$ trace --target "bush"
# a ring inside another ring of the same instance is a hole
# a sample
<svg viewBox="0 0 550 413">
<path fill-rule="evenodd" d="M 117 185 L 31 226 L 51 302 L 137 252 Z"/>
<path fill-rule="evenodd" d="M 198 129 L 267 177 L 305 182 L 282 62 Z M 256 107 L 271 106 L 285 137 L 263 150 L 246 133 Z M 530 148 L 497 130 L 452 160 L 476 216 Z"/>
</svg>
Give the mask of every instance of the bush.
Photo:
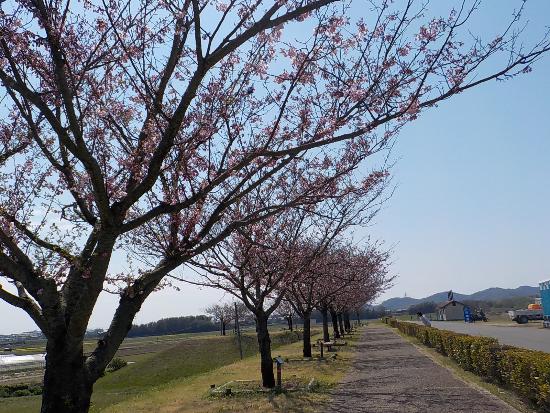
<svg viewBox="0 0 550 413">
<path fill-rule="evenodd" d="M 120 358 L 113 358 L 109 364 L 108 363 L 107 369 L 109 372 L 113 372 L 118 370 L 126 366 L 127 366 L 128 363 L 124 360 Z"/>
<path fill-rule="evenodd" d="M 498 365 L 501 381 L 516 391 L 519 395 L 532 401 L 542 408 L 546 412 L 550 411 L 550 355 L 547 353 L 521 349 L 511 347 L 503 349 Z"/>
<path fill-rule="evenodd" d="M 18 390 L 14 391 L 11 395 L 13 397 L 17 397 L 30 396 L 31 394 L 31 392 L 30 391 L 25 389 L 26 390 Z"/>
<path fill-rule="evenodd" d="M 295 342 L 300 341 L 303 337 L 303 333 L 299 331 L 290 331 L 286 330 L 278 334 L 272 334 L 271 337 L 272 345 L 280 345 L 291 344 Z"/>
<path fill-rule="evenodd" d="M 486 380 L 502 385 L 510 389 L 520 396 L 536 405 L 542 412 L 550 412 L 550 354 L 542 352 L 500 345 L 496 339 L 484 337 L 476 337 L 442 330 L 408 322 L 400 322 L 391 318 L 384 318 L 383 321 L 407 335 L 415 337 L 423 344 L 454 360 L 459 366 L 480 376 Z"/>
<path fill-rule="evenodd" d="M 39 384 L 18 384 L 12 385 L 0 386 L 0 398 L 17 397 L 27 396 L 32 395 L 38 395 L 42 394 L 42 386 Z"/>
<path fill-rule="evenodd" d="M 29 389 L 28 389 L 31 393 L 33 395 L 40 395 L 43 393 L 43 389 L 41 385 L 37 385 L 33 387 L 29 387 Z"/>
</svg>

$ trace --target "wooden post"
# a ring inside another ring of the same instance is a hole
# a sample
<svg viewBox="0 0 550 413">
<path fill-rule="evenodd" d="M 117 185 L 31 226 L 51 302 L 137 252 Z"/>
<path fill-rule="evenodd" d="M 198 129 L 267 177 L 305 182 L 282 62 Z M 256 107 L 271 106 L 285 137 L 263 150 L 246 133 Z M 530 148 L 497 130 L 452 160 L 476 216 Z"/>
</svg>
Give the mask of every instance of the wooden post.
<svg viewBox="0 0 550 413">
<path fill-rule="evenodd" d="M 276 384 L 279 389 L 282 389 L 282 365 L 284 362 L 280 355 L 274 359 L 276 363 L 277 375 L 277 379 Z"/>
<path fill-rule="evenodd" d="M 238 343 L 239 347 L 240 357 L 241 361 L 243 359 L 243 355 L 242 346 L 240 329 L 238 315 L 237 307 L 237 303 L 235 301 L 234 305 L 235 311 L 235 324 L 237 335 Z"/>
</svg>

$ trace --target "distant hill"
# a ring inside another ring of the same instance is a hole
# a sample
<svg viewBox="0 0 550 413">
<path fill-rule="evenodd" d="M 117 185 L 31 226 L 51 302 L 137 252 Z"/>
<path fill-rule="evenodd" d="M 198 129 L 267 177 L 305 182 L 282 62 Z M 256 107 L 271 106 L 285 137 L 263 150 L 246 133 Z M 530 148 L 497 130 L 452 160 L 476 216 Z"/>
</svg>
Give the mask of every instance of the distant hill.
<svg viewBox="0 0 550 413">
<path fill-rule="evenodd" d="M 539 287 L 521 286 L 514 289 L 507 289 L 495 287 L 486 289 L 469 295 L 454 292 L 454 299 L 459 301 L 470 300 L 500 300 L 509 298 L 520 297 L 537 296 L 539 293 Z M 443 302 L 447 300 L 447 290 L 424 298 L 418 299 L 410 297 L 397 297 L 388 299 L 381 303 L 385 308 L 393 310 L 406 309 L 412 305 L 422 302 L 431 301 L 438 303 Z"/>
</svg>

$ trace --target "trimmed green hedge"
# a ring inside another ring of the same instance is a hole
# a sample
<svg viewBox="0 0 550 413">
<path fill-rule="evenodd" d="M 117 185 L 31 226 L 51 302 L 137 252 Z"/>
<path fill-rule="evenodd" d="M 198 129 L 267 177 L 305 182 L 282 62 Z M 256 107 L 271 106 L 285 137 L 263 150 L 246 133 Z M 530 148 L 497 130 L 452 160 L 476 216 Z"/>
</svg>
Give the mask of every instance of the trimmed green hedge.
<svg viewBox="0 0 550 413">
<path fill-rule="evenodd" d="M 550 412 L 550 354 L 542 352 L 500 345 L 496 339 L 484 337 L 476 337 L 433 328 L 414 323 L 398 321 L 390 317 L 386 317 L 381 320 L 407 335 L 415 337 L 426 346 L 436 349 L 440 353 L 452 359 L 465 370 L 473 372 L 488 381 L 507 387 L 523 398 L 533 403 L 543 412 Z"/>
</svg>

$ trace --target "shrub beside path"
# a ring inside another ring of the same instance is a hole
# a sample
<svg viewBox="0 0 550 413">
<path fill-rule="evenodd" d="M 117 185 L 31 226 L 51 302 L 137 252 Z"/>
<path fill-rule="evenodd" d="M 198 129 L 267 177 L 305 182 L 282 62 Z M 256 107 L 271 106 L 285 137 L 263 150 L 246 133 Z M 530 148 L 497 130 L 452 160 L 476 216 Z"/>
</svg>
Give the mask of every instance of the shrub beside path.
<svg viewBox="0 0 550 413">
<path fill-rule="evenodd" d="M 452 372 L 436 363 L 421 352 L 413 345 L 386 327 L 368 327 L 357 347 L 357 352 L 353 367 L 342 383 L 333 392 L 333 399 L 325 413 L 349 413 L 353 412 L 370 413 L 426 413 L 466 412 L 471 413 L 519 413 L 518 411 L 491 394 L 470 385 L 455 376 Z"/>
</svg>

